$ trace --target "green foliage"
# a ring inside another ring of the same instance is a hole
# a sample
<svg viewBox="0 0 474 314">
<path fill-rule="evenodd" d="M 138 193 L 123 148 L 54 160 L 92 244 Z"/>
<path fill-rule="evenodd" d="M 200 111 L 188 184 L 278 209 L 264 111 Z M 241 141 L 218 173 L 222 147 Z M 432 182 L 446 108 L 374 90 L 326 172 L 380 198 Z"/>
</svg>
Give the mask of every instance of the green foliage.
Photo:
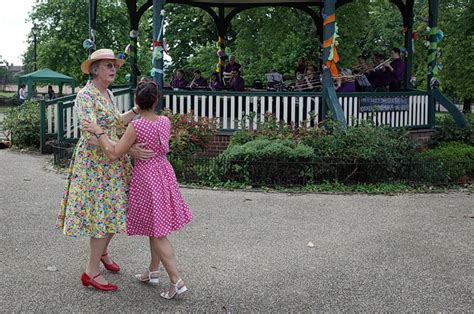
<svg viewBox="0 0 474 314">
<path fill-rule="evenodd" d="M 313 156 L 313 149 L 303 144 L 298 143 L 289 139 L 270 139 L 260 138 L 241 145 L 232 145 L 223 153 L 217 159 L 216 177 L 221 181 L 229 180 L 238 182 L 251 183 L 255 179 L 259 180 L 263 178 L 272 184 L 276 182 L 287 182 L 296 181 L 304 175 L 305 169 L 300 163 L 310 161 Z"/>
<path fill-rule="evenodd" d="M 161 113 L 171 119 L 172 127 L 170 142 L 170 155 L 188 156 L 201 151 L 207 147 L 213 138 L 217 131 L 217 120 L 204 117 L 199 117 L 197 121 L 195 120 L 192 112 L 185 114 L 173 114 L 170 110 L 165 110 Z"/>
<path fill-rule="evenodd" d="M 217 62 L 216 48 L 215 43 L 217 40 L 217 30 L 213 21 L 207 13 L 200 9 L 180 4 L 168 4 L 165 6 L 166 12 L 167 23 L 165 36 L 169 44 L 170 55 L 172 62 L 167 67 L 167 73 L 174 74 L 177 69 L 182 68 L 186 68 L 186 77 L 191 79 L 193 70 L 197 69 L 201 70 L 206 78 L 210 72 L 214 69 Z M 229 33 L 232 38 L 232 29 L 230 29 Z M 170 79 L 173 75 L 167 75 Z"/>
<path fill-rule="evenodd" d="M 427 167 L 418 169 L 421 171 L 417 175 L 423 179 L 427 179 L 431 181 L 448 181 L 457 180 L 464 176 L 474 176 L 474 146 L 463 143 L 452 142 L 443 144 L 433 149 L 422 152 L 417 155 L 417 163 L 430 165 Z"/>
<path fill-rule="evenodd" d="M 37 68 L 47 67 L 53 70 L 72 76 L 78 83 L 84 83 L 87 78 L 80 70 L 80 63 L 88 58 L 88 51 L 82 47 L 83 40 L 88 38 L 88 2 L 71 0 L 50 0 L 37 2 L 30 14 L 30 19 L 38 27 L 37 40 Z M 102 48 L 112 48 L 116 53 L 123 52 L 129 41 L 129 16 L 125 2 L 119 1 L 98 1 L 96 28 L 97 33 L 96 40 L 97 49 Z M 151 40 L 151 27 L 147 20 L 151 17 L 151 12 L 146 12 L 139 27 L 140 34 L 139 41 L 139 64 L 142 69 L 143 74 L 147 74 L 150 69 L 151 52 L 149 48 Z M 24 56 L 24 63 L 27 71 L 32 71 L 34 64 L 33 53 L 33 35 L 30 33 L 28 49 Z M 130 66 L 124 66 L 119 70 L 115 83 L 120 84 L 126 83 L 125 76 L 130 70 Z"/>
<path fill-rule="evenodd" d="M 441 50 L 442 54 L 439 61 L 443 64 L 443 69 L 440 73 L 441 83 L 442 88 L 448 95 L 461 101 L 468 99 L 472 100 L 474 95 L 474 86 L 472 83 L 474 79 L 474 8 L 471 0 L 459 0 L 455 1 L 449 0 L 442 0 L 440 3 L 440 28 L 445 32 L 445 37 L 441 43 Z"/>
<path fill-rule="evenodd" d="M 433 147 L 439 146 L 441 144 L 449 142 L 459 142 L 467 144 L 474 146 L 474 114 L 469 114 L 465 115 L 467 122 L 467 126 L 463 128 L 458 127 L 455 122 L 451 115 L 447 114 L 436 117 L 436 127 L 434 135 L 431 137 L 430 146 Z"/>
<path fill-rule="evenodd" d="M 21 148 L 39 148 L 40 121 L 39 110 L 38 111 L 39 104 L 36 102 L 27 102 L 18 107 L 14 107 L 9 109 L 3 121 L 3 128 L 11 132 L 12 145 Z"/>
</svg>

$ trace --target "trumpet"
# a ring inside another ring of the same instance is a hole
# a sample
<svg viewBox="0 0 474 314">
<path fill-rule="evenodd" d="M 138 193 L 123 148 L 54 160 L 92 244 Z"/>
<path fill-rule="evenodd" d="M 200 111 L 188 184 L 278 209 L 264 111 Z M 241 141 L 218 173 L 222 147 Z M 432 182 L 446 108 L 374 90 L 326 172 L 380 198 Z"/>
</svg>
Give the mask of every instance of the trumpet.
<svg viewBox="0 0 474 314">
<path fill-rule="evenodd" d="M 391 57 L 386 60 L 375 66 L 372 70 L 373 71 L 375 71 L 381 68 L 387 64 L 391 62 L 392 62 L 392 58 Z"/>
<path fill-rule="evenodd" d="M 366 73 L 370 71 L 370 70 L 374 67 L 369 64 L 358 64 L 354 66 L 351 69 L 352 72 Z"/>
</svg>

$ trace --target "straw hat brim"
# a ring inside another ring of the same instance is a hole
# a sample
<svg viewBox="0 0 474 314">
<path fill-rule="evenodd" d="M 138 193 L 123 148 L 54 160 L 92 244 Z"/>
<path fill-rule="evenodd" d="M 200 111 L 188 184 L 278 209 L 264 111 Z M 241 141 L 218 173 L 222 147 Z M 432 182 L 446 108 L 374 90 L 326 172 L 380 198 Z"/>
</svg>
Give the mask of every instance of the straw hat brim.
<svg viewBox="0 0 474 314">
<path fill-rule="evenodd" d="M 99 57 L 97 58 L 89 59 L 85 61 L 81 64 L 81 71 L 85 74 L 90 74 L 90 65 L 95 62 L 97 61 L 104 60 L 113 60 L 121 67 L 125 64 L 125 60 L 116 58 L 104 57 Z"/>
</svg>

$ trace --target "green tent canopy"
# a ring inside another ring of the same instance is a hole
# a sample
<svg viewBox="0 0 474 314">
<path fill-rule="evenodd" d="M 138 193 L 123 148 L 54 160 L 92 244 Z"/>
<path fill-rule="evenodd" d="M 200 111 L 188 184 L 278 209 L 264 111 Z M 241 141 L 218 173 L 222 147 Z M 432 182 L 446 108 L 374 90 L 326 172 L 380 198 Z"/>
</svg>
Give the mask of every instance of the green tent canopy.
<svg viewBox="0 0 474 314">
<path fill-rule="evenodd" d="M 70 85 L 74 94 L 75 86 L 75 80 L 71 77 L 65 75 L 51 70 L 47 68 L 43 68 L 34 72 L 24 75 L 19 78 L 19 85 L 24 84 L 28 86 L 28 99 L 31 99 L 33 87 L 34 83 L 51 83 L 59 86 L 59 94 L 62 94 L 62 89 L 64 84 Z"/>
</svg>

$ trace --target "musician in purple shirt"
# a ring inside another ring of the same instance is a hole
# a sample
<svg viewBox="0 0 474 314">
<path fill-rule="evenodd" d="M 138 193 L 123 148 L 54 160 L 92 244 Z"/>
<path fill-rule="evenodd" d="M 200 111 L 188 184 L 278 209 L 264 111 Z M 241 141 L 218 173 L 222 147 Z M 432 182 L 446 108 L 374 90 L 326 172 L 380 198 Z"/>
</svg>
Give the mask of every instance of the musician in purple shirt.
<svg viewBox="0 0 474 314">
<path fill-rule="evenodd" d="M 224 88 L 224 84 L 222 82 L 219 78 L 219 74 L 215 72 L 211 74 L 211 80 L 210 78 L 209 88 L 213 91 L 219 91 L 223 89 Z"/>
<path fill-rule="evenodd" d="M 195 70 L 194 73 L 194 78 L 192 82 L 191 82 L 189 86 L 191 89 L 194 88 L 207 88 L 208 86 L 207 80 L 205 79 L 201 76 L 201 71 L 199 70 Z"/>
<path fill-rule="evenodd" d="M 186 80 L 184 76 L 184 72 L 182 69 L 178 69 L 176 72 L 176 76 L 175 77 L 171 83 L 171 87 L 174 89 L 182 89 L 187 88 L 189 84 L 187 80 Z"/>
<path fill-rule="evenodd" d="M 232 73 L 232 78 L 230 82 L 230 89 L 233 91 L 244 91 L 245 89 L 244 84 L 244 80 L 240 75 L 240 71 L 238 70 L 233 70 Z"/>
<path fill-rule="evenodd" d="M 370 71 L 368 75 L 368 79 L 372 86 L 366 90 L 370 91 L 381 92 L 386 92 L 387 90 L 386 86 L 388 85 L 388 76 L 387 71 L 388 71 L 385 67 L 381 65 L 384 62 L 385 58 L 382 54 L 374 54 L 374 64 L 377 69 Z"/>
<path fill-rule="evenodd" d="M 233 55 L 231 55 L 229 59 L 229 63 L 224 67 L 224 73 L 230 73 L 234 70 L 240 70 L 241 66 L 240 64 L 236 62 L 236 57 Z"/>
<path fill-rule="evenodd" d="M 337 92 L 355 92 L 356 90 L 355 82 L 353 78 L 352 77 L 352 71 L 349 69 L 342 69 L 341 72 L 341 78 L 337 80 L 339 81 L 336 83 L 340 86 L 337 88 Z"/>
<path fill-rule="evenodd" d="M 393 92 L 394 91 L 402 91 L 402 83 L 404 75 L 405 67 L 405 63 L 400 57 L 400 48 L 393 48 L 391 52 L 391 56 L 393 61 L 389 64 L 386 64 L 385 66 L 387 70 L 389 81 L 389 91 Z"/>
</svg>

